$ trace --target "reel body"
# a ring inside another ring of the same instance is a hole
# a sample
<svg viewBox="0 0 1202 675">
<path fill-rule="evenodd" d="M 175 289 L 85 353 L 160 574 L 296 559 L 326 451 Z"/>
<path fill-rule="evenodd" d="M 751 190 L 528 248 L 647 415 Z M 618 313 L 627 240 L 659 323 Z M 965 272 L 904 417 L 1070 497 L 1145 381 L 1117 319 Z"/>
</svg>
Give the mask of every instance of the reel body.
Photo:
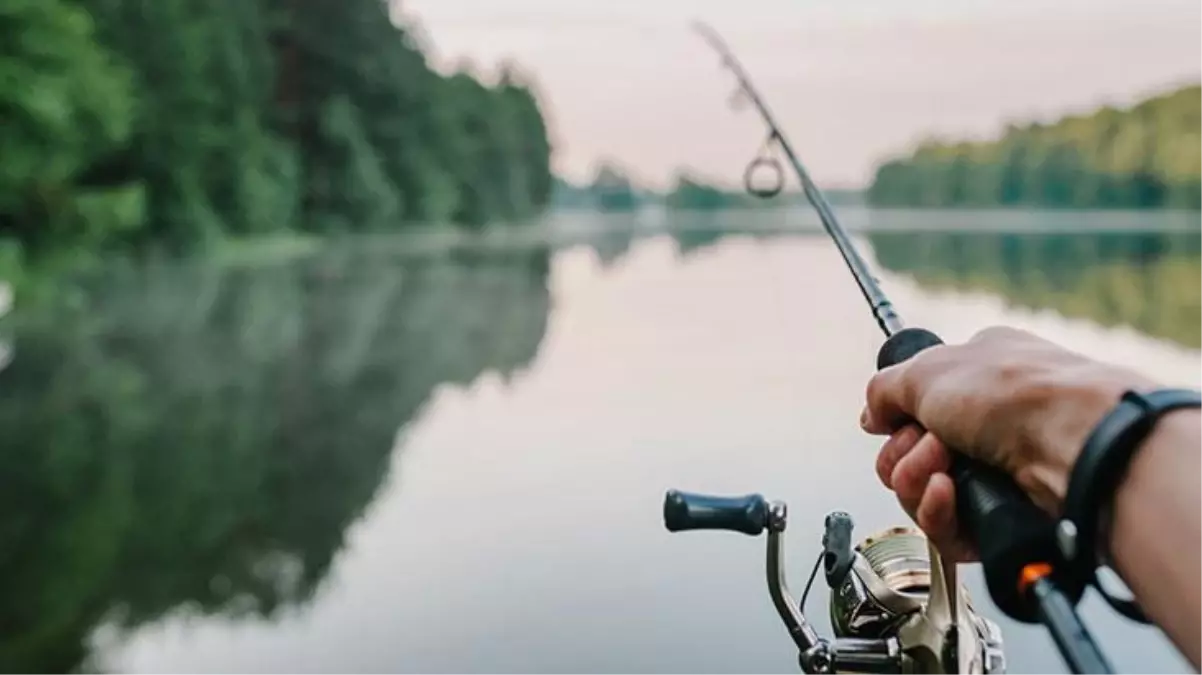
<svg viewBox="0 0 1202 675">
<path fill-rule="evenodd" d="M 810 580 L 821 566 L 830 592 L 828 608 L 834 638 L 820 637 L 804 615 L 804 597 L 796 601 L 788 589 L 783 562 L 783 534 L 787 521 L 787 508 L 783 502 L 768 502 L 762 496 L 718 497 L 669 491 L 664 502 L 665 526 L 671 531 L 714 529 L 735 531 L 754 536 L 768 530 L 766 570 L 769 593 L 780 616 L 799 651 L 799 666 L 806 673 L 858 672 L 863 673 L 1001 673 L 1006 670 L 1000 627 L 976 613 L 966 590 L 945 569 L 941 559 L 920 532 L 911 528 L 895 528 L 864 539 L 852 547 L 853 524 L 848 514 L 838 512 L 827 515 L 821 553 Z"/>
</svg>

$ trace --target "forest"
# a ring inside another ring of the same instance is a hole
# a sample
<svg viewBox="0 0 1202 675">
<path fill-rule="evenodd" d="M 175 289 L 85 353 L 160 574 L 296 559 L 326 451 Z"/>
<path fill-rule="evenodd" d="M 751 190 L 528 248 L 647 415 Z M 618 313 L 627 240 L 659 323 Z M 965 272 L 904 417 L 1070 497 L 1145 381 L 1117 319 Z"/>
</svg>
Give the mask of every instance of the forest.
<svg viewBox="0 0 1202 675">
<path fill-rule="evenodd" d="M 1016 206 L 1121 209 L 1167 208 L 1196 210 L 1202 207 L 1202 87 L 1193 85 L 1147 99 L 1126 109 L 1107 107 L 1090 114 L 1066 117 L 1051 124 L 1009 125 L 999 139 L 989 142 L 925 141 L 910 155 L 880 164 L 867 195 L 871 205 L 891 207 L 1007 207 Z"/>
<path fill-rule="evenodd" d="M 189 251 L 226 238 L 287 232 L 324 234 L 396 228 L 412 223 L 478 225 L 528 218 L 548 203 L 551 187 L 548 128 L 531 82 L 510 64 L 487 78 L 466 66 L 448 75 L 435 71 L 427 57 L 428 42 L 419 24 L 401 17 L 385 0 L 8 0 L 0 4 L 5 45 L 0 93 L 0 145 L 6 152 L 0 171 L 0 263 L 57 253 L 132 250 Z"/>
</svg>

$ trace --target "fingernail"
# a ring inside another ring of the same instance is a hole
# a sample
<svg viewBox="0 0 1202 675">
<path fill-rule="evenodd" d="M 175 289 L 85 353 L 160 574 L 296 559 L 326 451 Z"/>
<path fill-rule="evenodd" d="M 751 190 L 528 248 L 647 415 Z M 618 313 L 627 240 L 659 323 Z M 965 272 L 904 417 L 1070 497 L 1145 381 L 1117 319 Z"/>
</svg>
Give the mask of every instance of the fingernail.
<svg viewBox="0 0 1202 675">
<path fill-rule="evenodd" d="M 875 433 L 875 424 L 872 416 L 868 408 L 866 407 L 861 411 L 860 424 L 862 429 L 871 433 Z"/>
</svg>

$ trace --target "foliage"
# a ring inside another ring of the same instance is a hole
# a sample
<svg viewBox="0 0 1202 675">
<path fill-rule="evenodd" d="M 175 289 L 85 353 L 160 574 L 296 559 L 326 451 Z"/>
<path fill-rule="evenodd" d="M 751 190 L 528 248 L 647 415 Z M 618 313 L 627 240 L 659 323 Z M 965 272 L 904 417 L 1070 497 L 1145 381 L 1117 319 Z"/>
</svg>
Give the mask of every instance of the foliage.
<svg viewBox="0 0 1202 675">
<path fill-rule="evenodd" d="M 1022 206 L 1090 208 L 1202 208 L 1202 87 L 1194 85 L 1145 100 L 1124 111 L 1106 107 L 1090 115 L 1066 117 L 1050 125 L 1009 126 L 1001 138 L 993 142 L 949 143 L 931 141 L 921 144 L 911 156 L 882 163 L 867 194 L 871 203 L 878 206 L 967 207 Z"/>
<path fill-rule="evenodd" d="M 0 80 L 0 141 L 6 156 L 0 171 L 0 239 L 20 246 L 26 258 L 39 258 L 58 248 L 183 251 L 233 236 L 295 230 L 324 233 L 401 227 L 406 223 L 483 223 L 528 218 L 546 205 L 550 196 L 550 146 L 545 119 L 529 83 L 509 64 L 491 84 L 466 71 L 443 76 L 429 66 L 415 27 L 398 19 L 385 0 L 155 0 L 11 0 L 0 6 Z"/>
<path fill-rule="evenodd" d="M 588 185 L 581 185 L 560 176 L 552 176 L 551 203 L 554 207 L 561 209 L 595 209 L 595 198 Z"/>
<path fill-rule="evenodd" d="M 636 210 L 650 202 L 655 201 L 656 196 L 650 190 L 635 183 L 622 168 L 611 162 L 602 162 L 597 167 L 594 177 L 590 182 L 578 184 L 558 176 L 552 177 L 551 202 L 558 209 L 612 212 L 627 212 Z"/>
<path fill-rule="evenodd" d="M 143 194 L 136 184 L 120 191 L 77 185 L 77 178 L 92 163 L 129 140 L 134 97 L 128 71 L 96 41 L 94 24 L 87 13 L 66 0 L 9 0 L 0 4 L 0 146 L 4 150 L 0 168 L 0 238 L 20 244 L 28 252 L 38 252 L 56 242 L 89 243 L 133 226 L 142 218 Z"/>
<path fill-rule="evenodd" d="M 770 205 L 771 201 L 761 199 L 748 194 L 743 190 L 729 191 L 682 170 L 677 174 L 675 185 L 665 200 L 668 207 L 674 209 L 707 211 L 728 208 L 743 208 Z"/>
<path fill-rule="evenodd" d="M 556 208 L 582 210 L 607 210 L 601 206 L 602 197 L 607 195 L 608 210 L 630 210 L 646 205 L 662 205 L 670 209 L 686 211 L 707 211 L 731 208 L 779 208 L 794 207 L 809 208 L 809 202 L 801 190 L 786 190 L 768 199 L 752 196 L 742 189 L 729 189 L 697 176 L 689 170 L 678 170 L 674 186 L 665 194 L 659 193 L 630 179 L 626 172 L 612 163 L 601 163 L 592 184 L 577 184 L 558 176 L 552 177 L 551 202 Z M 857 190 L 830 188 L 822 191 L 830 204 L 845 206 L 863 206 L 864 192 Z"/>
<path fill-rule="evenodd" d="M 630 211 L 639 208 L 641 201 L 635 183 L 623 169 L 610 162 L 603 162 L 597 168 L 590 190 L 594 195 L 597 208 L 603 211 Z"/>
</svg>

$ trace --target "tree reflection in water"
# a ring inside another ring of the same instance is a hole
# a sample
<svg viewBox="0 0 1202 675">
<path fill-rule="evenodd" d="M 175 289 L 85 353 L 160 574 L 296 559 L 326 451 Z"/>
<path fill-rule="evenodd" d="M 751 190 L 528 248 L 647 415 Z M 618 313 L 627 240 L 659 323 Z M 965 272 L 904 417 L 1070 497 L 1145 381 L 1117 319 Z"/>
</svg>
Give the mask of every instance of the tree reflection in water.
<svg viewBox="0 0 1202 675">
<path fill-rule="evenodd" d="M 1036 234 L 924 232 L 920 233 L 876 233 L 868 236 L 883 268 L 910 276 L 925 287 L 984 291 L 998 294 L 1014 305 L 1032 309 L 1050 309 L 1067 317 L 1088 319 L 1105 326 L 1124 326 L 1195 349 L 1202 346 L 1201 234 L 1197 232 L 1120 232 Z"/>
<path fill-rule="evenodd" d="M 161 266 L 94 276 L 63 287 L 51 301 L 15 312 L 7 321 L 16 357 L 0 374 L 0 485 L 0 668 L 6 671 L 62 671 L 87 667 L 89 633 L 106 620 L 128 629 L 183 607 L 206 613 L 271 615 L 283 606 L 306 602 L 327 574 L 351 523 L 360 517 L 386 478 L 398 431 L 414 418 L 440 382 L 467 383 L 489 369 L 508 375 L 530 362 L 542 339 L 548 315 L 548 250 L 462 251 L 409 259 L 378 255 L 328 256 L 259 267 Z"/>
</svg>

